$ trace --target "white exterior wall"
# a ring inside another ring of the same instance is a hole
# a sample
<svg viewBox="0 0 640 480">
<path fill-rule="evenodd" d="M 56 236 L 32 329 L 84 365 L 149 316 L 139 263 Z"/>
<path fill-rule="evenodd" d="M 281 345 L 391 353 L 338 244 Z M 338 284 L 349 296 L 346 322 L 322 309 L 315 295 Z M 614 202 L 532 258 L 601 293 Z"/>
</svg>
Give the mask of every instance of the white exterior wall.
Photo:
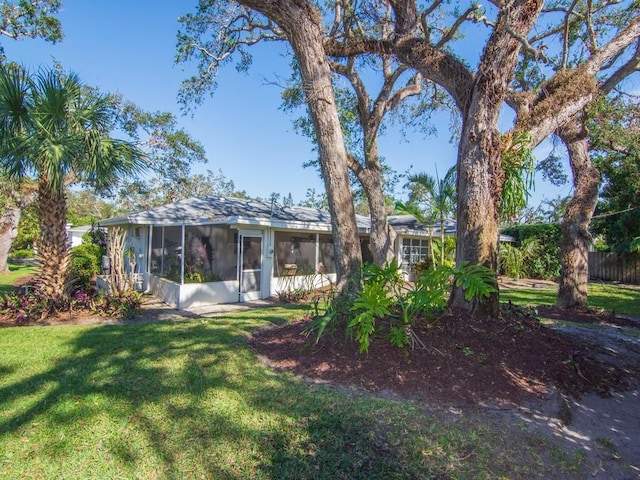
<svg viewBox="0 0 640 480">
<path fill-rule="evenodd" d="M 181 285 L 177 285 L 180 289 L 180 303 L 178 307 L 182 309 L 224 303 L 233 303 L 238 302 L 238 281 L 224 281 L 222 282 L 200 283 L 193 283 Z"/>
<path fill-rule="evenodd" d="M 317 275 L 285 277 L 272 277 L 270 295 L 275 296 L 281 292 L 300 288 L 309 289 L 314 288 L 319 289 L 336 283 L 337 274 L 315 274 Z"/>
<path fill-rule="evenodd" d="M 150 228 L 146 226 L 132 226 L 128 229 L 127 242 L 128 246 L 132 247 L 136 255 L 136 272 L 143 274 L 145 291 L 157 297 L 166 303 L 180 309 L 204 306 L 214 304 L 240 302 L 239 279 L 217 282 L 181 284 L 150 274 L 148 261 L 149 257 L 149 242 Z M 274 257 L 275 231 L 271 228 L 247 228 L 243 226 L 237 230 L 243 235 L 262 235 L 262 260 L 259 298 L 264 299 L 276 295 L 287 288 L 321 288 L 336 282 L 336 274 L 330 274 L 288 277 L 273 277 L 274 270 Z"/>
</svg>

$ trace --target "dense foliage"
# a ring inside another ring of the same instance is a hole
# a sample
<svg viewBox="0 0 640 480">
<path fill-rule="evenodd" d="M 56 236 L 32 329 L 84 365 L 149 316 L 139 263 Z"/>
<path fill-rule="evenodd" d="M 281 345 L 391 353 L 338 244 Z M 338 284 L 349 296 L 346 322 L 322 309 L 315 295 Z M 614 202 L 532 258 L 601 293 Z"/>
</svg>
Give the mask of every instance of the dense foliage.
<svg viewBox="0 0 640 480">
<path fill-rule="evenodd" d="M 110 317 L 125 319 L 133 318 L 140 307 L 142 300 L 142 294 L 134 291 L 128 291 L 118 295 L 103 295 L 92 292 L 78 291 L 69 297 L 62 299 L 49 298 L 38 295 L 36 291 L 32 290 L 28 292 L 12 292 L 0 297 L 0 314 L 9 316 L 18 324 L 30 323 L 54 319 L 57 315 L 70 312 L 77 312 L 81 311 L 86 314 L 106 315 Z"/>
<path fill-rule="evenodd" d="M 70 275 L 76 288 L 80 287 L 83 290 L 87 290 L 91 285 L 92 280 L 96 275 L 100 273 L 101 263 L 102 256 L 106 254 L 106 249 L 98 245 L 91 243 L 82 243 L 80 246 L 74 247 L 71 251 Z"/>
<path fill-rule="evenodd" d="M 448 294 L 453 286 L 462 288 L 468 300 L 485 298 L 496 291 L 495 278 L 492 271 L 487 267 L 464 264 L 458 267 L 441 265 L 434 269 L 423 269 L 418 273 L 413 285 L 407 283 L 396 262 L 392 261 L 384 266 L 373 264 L 365 264 L 362 269 L 361 282 L 356 294 L 347 311 L 342 311 L 333 303 L 324 315 L 317 316 L 310 326 L 310 331 L 316 332 L 318 339 L 322 336 L 328 325 L 347 320 L 347 332 L 355 337 L 361 353 L 368 353 L 371 337 L 378 334 L 386 337 L 391 344 L 400 348 L 423 346 L 414 333 L 412 327 L 416 322 L 435 315 L 447 305 Z"/>
<path fill-rule="evenodd" d="M 553 279 L 557 278 L 560 272 L 559 246 L 561 237 L 561 232 L 559 224 L 536 224 L 512 227 L 502 230 L 503 234 L 514 237 L 515 244 L 502 243 L 500 247 L 500 273 L 513 278 L 520 278 Z"/>
<path fill-rule="evenodd" d="M 603 236 L 610 249 L 619 253 L 632 251 L 632 242 L 640 236 L 640 149 L 640 115 L 638 111 L 638 98 L 630 96 L 599 103 L 595 106 L 590 127 L 595 153 L 594 161 L 602 174 L 603 184 L 593 224 L 593 232 Z"/>
</svg>

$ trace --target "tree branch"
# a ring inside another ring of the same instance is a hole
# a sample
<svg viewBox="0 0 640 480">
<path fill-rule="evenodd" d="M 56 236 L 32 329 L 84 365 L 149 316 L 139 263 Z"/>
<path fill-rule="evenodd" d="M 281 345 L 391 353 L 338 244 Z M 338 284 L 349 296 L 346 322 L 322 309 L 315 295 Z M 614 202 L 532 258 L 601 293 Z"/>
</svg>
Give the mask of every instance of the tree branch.
<svg viewBox="0 0 640 480">
<path fill-rule="evenodd" d="M 604 81 L 600 89 L 606 94 L 610 92 L 624 79 L 633 73 L 640 70 L 640 38 L 637 42 L 635 51 L 631 58 Z"/>
</svg>

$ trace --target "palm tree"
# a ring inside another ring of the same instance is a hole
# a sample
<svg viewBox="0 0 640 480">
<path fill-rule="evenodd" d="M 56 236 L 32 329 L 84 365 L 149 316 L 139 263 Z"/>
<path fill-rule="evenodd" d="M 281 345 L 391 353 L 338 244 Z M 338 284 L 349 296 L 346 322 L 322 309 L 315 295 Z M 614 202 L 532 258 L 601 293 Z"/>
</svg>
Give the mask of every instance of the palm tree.
<svg viewBox="0 0 640 480">
<path fill-rule="evenodd" d="M 65 184 L 81 182 L 100 188 L 106 188 L 120 176 L 137 172 L 143 167 L 143 154 L 134 144 L 110 136 L 117 113 L 115 97 L 101 94 L 83 85 L 76 74 L 67 74 L 57 69 L 43 69 L 31 76 L 25 69 L 0 66 L 0 167 L 8 179 L 18 181 L 32 176 L 37 184 L 37 209 L 40 226 L 38 253 L 40 261 L 39 287 L 42 294 L 53 299 L 64 298 L 68 258 L 67 236 L 65 227 L 66 209 Z"/>
<path fill-rule="evenodd" d="M 440 265 L 444 264 L 445 248 L 444 250 L 445 238 L 445 220 L 455 211 L 456 201 L 456 171 L 454 166 L 447 173 L 443 179 L 439 179 L 438 176 L 434 177 L 426 173 L 415 174 L 408 177 L 408 185 L 411 190 L 409 200 L 409 204 L 420 205 L 426 205 L 425 212 L 423 215 L 425 219 L 434 218 L 438 220 L 440 225 Z"/>
</svg>

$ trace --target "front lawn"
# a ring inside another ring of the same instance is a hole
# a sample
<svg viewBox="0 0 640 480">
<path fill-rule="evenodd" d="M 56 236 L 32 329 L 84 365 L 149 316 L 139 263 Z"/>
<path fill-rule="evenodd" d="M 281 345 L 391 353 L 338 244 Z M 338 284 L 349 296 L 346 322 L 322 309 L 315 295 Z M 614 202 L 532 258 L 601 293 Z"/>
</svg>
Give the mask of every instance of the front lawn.
<svg viewBox="0 0 640 480">
<path fill-rule="evenodd" d="M 9 272 L 5 273 L 0 273 L 0 293 L 6 293 L 12 291 L 15 285 L 19 280 L 32 275 L 36 272 L 36 266 L 29 264 L 9 264 Z"/>
<path fill-rule="evenodd" d="M 246 345 L 246 335 L 256 328 L 304 315 L 304 307 L 263 309 L 246 313 L 184 322 L 117 325 L 4 328 L 0 332 L 0 478 L 213 478 L 218 479 L 383 478 L 520 478 L 572 472 L 582 460 L 580 454 L 565 452 L 549 440 L 503 422 L 481 421 L 452 409 L 372 398 L 314 384 L 310 385 L 264 367 Z"/>
<path fill-rule="evenodd" d="M 640 317 L 640 288 L 600 283 L 589 283 L 588 288 L 588 296 L 589 306 L 594 308 L 601 309 L 619 314 Z M 502 303 L 510 301 L 516 304 L 527 306 L 550 305 L 555 305 L 557 297 L 557 288 L 542 288 L 526 289 L 522 289 L 502 289 L 500 292 L 500 299 Z"/>
</svg>

